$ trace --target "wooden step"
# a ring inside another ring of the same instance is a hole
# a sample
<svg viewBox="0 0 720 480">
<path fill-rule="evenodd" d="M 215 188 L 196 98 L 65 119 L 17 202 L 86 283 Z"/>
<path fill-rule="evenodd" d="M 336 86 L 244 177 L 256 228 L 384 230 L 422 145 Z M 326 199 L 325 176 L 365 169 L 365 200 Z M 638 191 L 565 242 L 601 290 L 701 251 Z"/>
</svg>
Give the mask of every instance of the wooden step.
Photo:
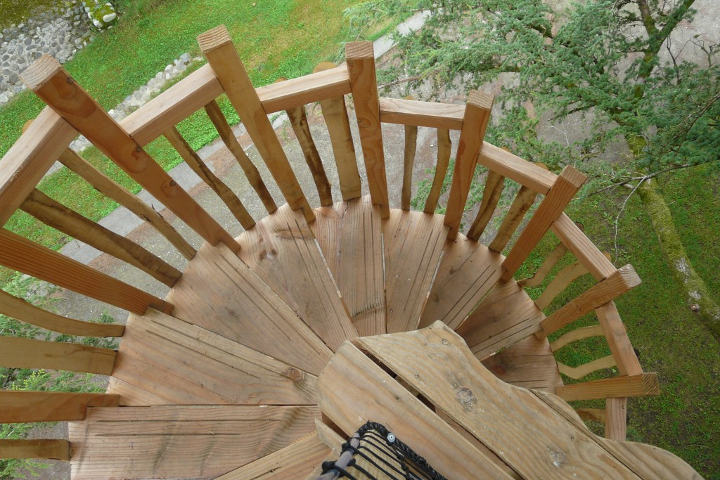
<svg viewBox="0 0 720 480">
<path fill-rule="evenodd" d="M 563 384 L 554 355 L 546 338 L 538 339 L 532 335 L 531 336 L 489 357 L 482 361 L 484 366 L 499 378 L 507 383 L 520 387 L 544 391 L 555 394 L 555 388 L 563 385 Z"/>
<path fill-rule="evenodd" d="M 86 421 L 69 423 L 69 436 L 72 447 L 72 478 L 76 480 L 118 478 L 127 479 L 214 478 L 281 449 L 315 431 L 315 420 L 320 415 L 316 406 L 152 406 L 145 407 L 89 408 Z"/>
<path fill-rule="evenodd" d="M 373 206 L 370 197 L 368 196 L 335 204 L 331 207 L 322 207 L 315 210 L 316 220 L 312 227 L 328 266 L 347 306 L 353 323 L 361 336 L 366 336 L 386 333 L 384 272 L 380 206 Z"/>
<path fill-rule="evenodd" d="M 130 314 L 113 373 L 115 380 L 108 388 L 108 392 L 121 394 L 121 405 L 222 404 L 312 405 L 316 403 L 316 380 L 315 376 L 202 328 L 154 310 L 149 310 L 143 317 Z"/>
</svg>

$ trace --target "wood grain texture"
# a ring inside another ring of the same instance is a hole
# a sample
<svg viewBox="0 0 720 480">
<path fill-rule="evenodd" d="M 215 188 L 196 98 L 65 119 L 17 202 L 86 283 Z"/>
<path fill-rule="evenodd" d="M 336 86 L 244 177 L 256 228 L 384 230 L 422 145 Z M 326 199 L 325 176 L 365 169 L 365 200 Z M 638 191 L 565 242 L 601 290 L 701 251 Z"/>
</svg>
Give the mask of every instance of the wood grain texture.
<svg viewBox="0 0 720 480">
<path fill-rule="evenodd" d="M 1 160 L 3 166 L 0 170 L 0 226 L 4 225 L 28 195 L 36 186 L 54 163 L 58 157 L 78 134 L 76 130 L 50 107 L 45 107 L 19 139 L 13 144 Z"/>
<path fill-rule="evenodd" d="M 256 89 L 264 110 L 268 114 L 328 99 L 341 97 L 351 92 L 350 78 L 346 67 L 342 66 L 336 67 L 334 65 L 330 68 L 315 71 L 311 74 L 288 80 L 281 84 L 270 84 Z"/>
<path fill-rule="evenodd" d="M 227 148 L 231 152 L 242 169 L 248 181 L 260 198 L 268 213 L 274 212 L 277 208 L 274 200 L 267 188 L 257 168 L 251 161 L 240 144 L 216 101 L 213 100 L 204 106 L 207 114 Z"/>
<path fill-rule="evenodd" d="M 224 246 L 214 247 L 205 244 L 189 264 L 180 280 L 167 296 L 169 301 L 177 302 L 173 316 L 211 331 L 302 370 L 317 375 L 332 355 L 331 351 L 322 341 L 267 284 L 234 254 Z"/>
<path fill-rule="evenodd" d="M 505 271 L 501 278 L 506 281 L 510 279 L 539 242 L 550 227 L 563 211 L 585 181 L 587 177 L 570 165 L 565 167 L 543 200 L 514 245 L 504 262 L 503 267 Z"/>
<path fill-rule="evenodd" d="M 519 285 L 524 288 L 529 287 L 535 287 L 542 284 L 547 276 L 558 262 L 564 257 L 568 250 L 566 246 L 561 241 L 554 250 L 546 256 L 543 262 L 534 274 L 530 277 L 518 281 Z"/>
<path fill-rule="evenodd" d="M 419 325 L 421 328 L 429 325 L 439 319 L 455 330 L 491 289 L 497 281 L 500 275 L 503 258 L 500 254 L 491 251 L 486 247 L 459 234 L 455 241 L 446 241 L 444 246 L 442 259 L 439 267 Z"/>
<path fill-rule="evenodd" d="M 561 374 L 574 379 L 579 380 L 596 371 L 603 369 L 608 369 L 617 365 L 612 355 L 609 355 L 581 365 L 577 367 L 572 367 L 558 362 L 557 366 Z"/>
<path fill-rule="evenodd" d="M 592 326 L 584 327 L 573 330 L 563 335 L 549 345 L 554 352 L 556 351 L 572 342 L 596 336 L 604 336 L 604 333 L 600 325 L 594 325 Z"/>
<path fill-rule="evenodd" d="M 228 98 L 239 115 L 250 136 L 286 200 L 293 210 L 301 209 L 307 221 L 314 220 L 313 213 L 302 191 L 294 173 L 271 124 L 241 60 L 236 51 L 225 26 L 219 26 L 198 36 L 200 48 L 221 84 Z"/>
<path fill-rule="evenodd" d="M 160 201 L 209 243 L 216 244 L 221 241 L 232 248 L 234 243 L 232 237 L 142 149 L 140 145 L 82 89 L 52 57 L 44 55 L 24 72 L 24 80 L 38 96 L 50 106 L 78 131 L 143 187 L 154 197 Z"/>
<path fill-rule="evenodd" d="M 627 421 L 627 398 L 606 398 L 605 423 L 605 438 L 618 441 L 623 441 L 626 439 Z"/>
<path fill-rule="evenodd" d="M 375 63 L 372 42 L 348 42 L 345 46 L 347 64 L 360 137 L 368 184 L 373 203 L 380 206 L 383 218 L 388 218 L 390 214 L 380 115 L 380 111 L 375 68 Z"/>
<path fill-rule="evenodd" d="M 348 201 L 361 196 L 361 183 L 345 100 L 343 96 L 320 100 L 321 111 L 329 134 L 335 161 L 337 167 L 340 186 L 343 200 Z M 314 69 L 314 73 L 336 68 L 334 64 L 327 62 L 322 62 Z M 349 75 L 346 67 L 336 67 L 345 71 L 345 75 Z"/>
<path fill-rule="evenodd" d="M 558 272 L 539 297 L 535 301 L 536 305 L 543 310 L 552 304 L 553 300 L 573 282 L 579 278 L 589 273 L 586 267 L 578 261 L 565 267 Z"/>
<path fill-rule="evenodd" d="M 442 192 L 442 187 L 448 168 L 452 145 L 448 129 L 437 129 L 437 161 L 432 185 L 425 205 L 424 212 L 430 214 L 435 213 L 439 198 Z"/>
<path fill-rule="evenodd" d="M 79 344 L 59 342 L 49 342 L 26 338 L 2 336 L 0 340 L 0 366 L 14 368 L 47 369 L 61 370 L 111 375 L 117 352 L 113 350 Z"/>
<path fill-rule="evenodd" d="M 643 373 L 637 356 L 628 336 L 625 326 L 620 317 L 614 302 L 609 302 L 595 310 L 600 326 L 608 343 L 611 352 L 617 364 L 620 375 L 637 375 Z"/>
<path fill-rule="evenodd" d="M 196 175 L 215 192 L 242 226 L 246 230 L 252 228 L 256 223 L 244 206 L 241 201 L 229 187 L 213 173 L 182 136 L 177 128 L 173 127 L 165 132 L 164 136 L 175 150 L 179 153 L 181 157 Z"/>
<path fill-rule="evenodd" d="M 113 376 L 129 384 L 145 390 L 159 398 L 163 404 L 244 404 L 309 405 L 314 404 L 316 395 L 315 376 L 202 328 L 150 309 L 143 317 L 131 315 L 128 320 L 126 332 L 121 343 Z M 108 392 L 116 393 L 109 387 Z M 133 405 L 126 401 L 123 405 Z"/>
<path fill-rule="evenodd" d="M 515 198 L 508 211 L 505 215 L 495 236 L 489 247 L 493 251 L 502 253 L 515 232 L 519 228 L 527 213 L 534 203 L 537 193 L 525 186 L 521 186 L 517 193 Z"/>
<path fill-rule="evenodd" d="M 410 205 L 412 190 L 412 176 L 417 146 L 417 127 L 405 125 L 405 138 L 403 172 L 403 179 L 401 195 L 401 206 L 402 210 L 410 210 Z"/>
<path fill-rule="evenodd" d="M 638 375 L 622 376 L 562 386 L 557 388 L 555 394 L 566 401 L 586 400 L 606 398 L 615 398 L 645 396 L 655 396 L 660 394 L 660 389 L 656 373 L 643 373 Z"/>
<path fill-rule="evenodd" d="M 348 309 L 352 321 L 360 336 L 376 335 L 386 333 L 385 308 L 385 293 L 383 263 L 383 251 L 380 207 L 372 204 L 371 198 L 366 196 L 361 198 L 338 204 L 333 208 L 325 207 L 316 209 L 317 221 L 312 224 L 313 230 L 326 261 Z"/>
<path fill-rule="evenodd" d="M 0 264 L 24 273 L 132 312 L 142 314 L 149 306 L 168 313 L 172 311 L 172 304 L 159 299 L 140 290 L 49 249 L 3 229 L 0 232 Z"/>
<path fill-rule="evenodd" d="M 555 388 L 563 384 L 558 370 L 558 366 L 546 339 L 540 340 L 532 336 L 508 347 L 482 361 L 483 366 L 504 382 L 523 388 L 545 391 L 551 393 L 555 393 Z"/>
<path fill-rule="evenodd" d="M 448 229 L 443 223 L 443 217 L 439 215 L 432 215 L 419 212 L 409 212 L 392 209 L 389 220 L 383 222 L 383 235 L 385 252 L 387 331 L 391 333 L 415 329 L 418 325 L 439 263 Z"/>
<path fill-rule="evenodd" d="M 448 240 L 454 240 L 457 235 L 472 181 L 474 177 L 478 154 L 483 146 L 483 141 L 489 120 L 494 98 L 491 95 L 475 91 L 469 93 L 463 119 L 463 123 L 455 159 L 455 164 L 445 217 L 445 224 L 449 229 Z"/>
<path fill-rule="evenodd" d="M 105 337 L 121 337 L 125 326 L 118 324 L 108 324 L 89 322 L 64 317 L 35 306 L 22 299 L 0 290 L 0 314 L 55 332 L 70 335 Z"/>
<path fill-rule="evenodd" d="M 505 178 L 496 172 L 489 170 L 486 179 L 481 203 L 476 217 L 468 232 L 467 237 L 473 240 L 478 241 L 494 213 L 503 190 Z M 495 251 L 502 251 L 502 249 L 495 249 Z"/>
<path fill-rule="evenodd" d="M 447 478 L 460 479 L 491 478 L 512 478 L 489 460 L 486 456 L 441 419 L 412 394 L 348 342 L 340 348 L 318 379 L 319 405 L 322 411 L 349 436 L 370 419 L 384 425 L 418 454 L 422 456 L 440 473 Z"/>
<path fill-rule="evenodd" d="M 10 391 L 2 390 L 0 394 L 0 403 L 3 407 L 0 413 L 0 423 L 50 422 L 84 420 L 88 406 L 109 407 L 115 407 L 119 405 L 119 395 L 96 393 L 78 393 L 31 391 Z"/>
<path fill-rule="evenodd" d="M 108 478 L 140 479 L 149 478 L 214 478 L 272 453 L 315 431 L 314 419 L 319 416 L 318 408 L 305 406 L 153 406 L 147 407 L 90 408 L 85 423 L 70 423 L 69 436 L 72 447 L 72 475 L 73 479 Z"/>
<path fill-rule="evenodd" d="M 478 157 L 478 163 L 497 173 L 533 190 L 538 193 L 543 194 L 547 193 L 556 180 L 557 176 L 551 172 L 521 158 L 511 153 L 505 149 L 497 147 L 487 142 L 483 142 L 482 149 Z"/>
<path fill-rule="evenodd" d="M 172 287 L 181 276 L 181 272 L 166 262 L 136 243 L 83 216 L 44 194 L 40 190 L 34 189 L 20 207 L 25 212 L 39 220 L 43 223 L 65 234 L 129 264 L 144 272 L 167 286 Z"/>
<path fill-rule="evenodd" d="M 67 148 L 63 151 L 58 160 L 64 165 L 88 182 L 99 192 L 123 206 L 143 220 L 149 223 L 160 233 L 188 260 L 192 259 L 197 251 L 170 224 L 155 210 L 124 187 L 102 173 L 71 149 Z"/>
<path fill-rule="evenodd" d="M 568 248 L 573 255 L 589 270 L 596 280 L 602 280 L 615 272 L 616 268 L 613 265 L 599 249 L 595 246 L 575 223 L 563 212 L 552 225 L 551 230 Z"/>
<path fill-rule="evenodd" d="M 0 441 L 0 459 L 47 459 L 62 460 L 66 461 L 70 460 L 70 444 L 67 440 L 61 439 L 42 439 L 20 440 L 12 440 L 4 439 Z"/>
<path fill-rule="evenodd" d="M 345 340 L 357 338 L 357 332 L 350 319 L 348 311 L 327 268 L 312 232 L 299 212 L 295 212 L 286 205 L 259 222 L 255 228 L 246 232 L 238 239 L 243 248 L 240 255 L 243 261 L 289 305 L 332 350 L 336 350 Z"/>
<path fill-rule="evenodd" d="M 403 99 L 379 98 L 380 118 L 383 123 L 390 123 L 444 129 L 461 130 L 466 106 L 453 104 L 417 101 L 413 99 Z"/>
</svg>

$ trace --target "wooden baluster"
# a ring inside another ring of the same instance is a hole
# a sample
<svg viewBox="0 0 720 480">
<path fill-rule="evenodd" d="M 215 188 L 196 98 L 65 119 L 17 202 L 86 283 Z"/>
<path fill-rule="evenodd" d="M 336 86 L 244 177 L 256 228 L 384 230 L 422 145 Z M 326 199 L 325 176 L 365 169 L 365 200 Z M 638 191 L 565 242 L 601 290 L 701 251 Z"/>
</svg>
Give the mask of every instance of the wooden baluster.
<svg viewBox="0 0 720 480">
<path fill-rule="evenodd" d="M 573 282 L 580 277 L 589 273 L 586 267 L 578 261 L 561 269 L 538 298 L 534 302 L 541 311 L 549 306 L 555 298 Z"/>
<path fill-rule="evenodd" d="M 450 157 L 451 149 L 451 142 L 449 129 L 437 129 L 437 162 L 432 186 L 425 204 L 424 213 L 434 213 L 440 196 L 442 191 L 442 186 L 446 175 Z"/>
<path fill-rule="evenodd" d="M 238 163 L 243 170 L 248 181 L 260 198 L 269 214 L 278 209 L 274 200 L 263 181 L 258 170 L 245 153 L 216 101 L 214 100 L 203 107 L 207 114 L 228 149 L 236 159 Z"/>
<path fill-rule="evenodd" d="M 618 441 L 626 441 L 627 423 L 627 398 L 606 398 L 605 433 L 605 438 Z"/>
<path fill-rule="evenodd" d="M 75 82 L 55 59 L 47 55 L 44 55 L 22 74 L 23 82 L 71 125 L 89 140 L 151 194 L 165 205 L 209 243 L 214 245 L 221 241 L 234 251 L 240 249 L 236 241 L 173 180 L 112 118 Z"/>
<path fill-rule="evenodd" d="M 93 247 L 128 263 L 143 271 L 171 288 L 183 273 L 161 259 L 134 242 L 81 215 L 47 196 L 35 188 L 19 208 L 49 226 Z"/>
<path fill-rule="evenodd" d="M 503 263 L 504 271 L 500 279 L 506 281 L 510 280 L 519 267 L 535 247 L 556 219 L 560 216 L 567 205 L 585 181 L 587 177 L 572 166 L 566 166 L 555 182 L 515 244 Z"/>
<path fill-rule="evenodd" d="M 565 244 L 573 255 L 584 265 L 585 265 L 596 280 L 601 280 L 615 273 L 616 269 L 606 256 L 593 244 L 576 224 L 563 212 L 555 221 L 552 225 L 551 229 L 556 236 Z"/>
<path fill-rule="evenodd" d="M 468 232 L 467 237 L 477 242 L 491 219 L 502 193 L 504 186 L 505 177 L 491 170 L 488 173 L 483 191 L 482 201 L 475 220 L 470 228 Z"/>
<path fill-rule="evenodd" d="M 611 352 L 616 359 L 618 370 L 621 375 L 636 375 L 643 372 L 636 354 L 629 339 L 624 325 L 620 317 L 614 302 L 611 301 L 595 310 L 600 326 L 603 330 Z"/>
<path fill-rule="evenodd" d="M 6 230 L 0 228 L 0 265 L 13 269 L 118 307 L 142 315 L 149 306 L 169 314 L 172 313 L 172 305 L 145 292 L 44 247 Z"/>
<path fill-rule="evenodd" d="M 603 357 L 581 365 L 577 367 L 571 367 L 562 363 L 557 362 L 558 369 L 560 373 L 572 379 L 579 380 L 592 373 L 599 370 L 612 368 L 617 365 L 612 355 L 607 356 Z"/>
<path fill-rule="evenodd" d="M 197 154 L 190 146 L 174 126 L 163 135 L 188 165 L 220 198 L 223 201 L 230 211 L 246 230 L 251 229 L 255 224 L 254 220 L 247 211 L 241 201 L 229 187 L 212 172 Z"/>
<path fill-rule="evenodd" d="M 325 172 L 322 161 L 316 147 L 310 131 L 304 106 L 297 106 L 286 110 L 289 119 L 294 132 L 300 145 L 307 164 L 312 174 L 319 195 L 320 201 L 322 206 L 328 206 L 333 204 L 331 187 Z M 279 82 L 288 80 L 284 77 L 277 80 Z"/>
<path fill-rule="evenodd" d="M 596 336 L 604 336 L 604 333 L 600 325 L 595 325 L 593 326 L 583 327 L 569 332 L 563 335 L 550 344 L 551 351 L 555 352 L 572 342 Z"/>
<path fill-rule="evenodd" d="M 503 220 L 493 240 L 489 246 L 489 249 L 499 253 L 503 251 L 519 226 L 536 199 L 537 193 L 525 186 L 521 186 L 517 193 L 515 198 Z"/>
<path fill-rule="evenodd" d="M 372 42 L 350 42 L 345 45 L 346 57 L 361 143 L 368 184 L 373 204 L 380 206 L 382 218 L 389 218 L 390 211 L 388 195 L 379 105 L 375 67 L 374 51 Z"/>
<path fill-rule="evenodd" d="M 361 196 L 361 182 L 358 169 L 356 156 L 344 97 L 340 96 L 319 101 L 326 126 L 327 127 L 338 172 L 341 193 L 344 201 L 350 200 Z M 335 64 L 328 62 L 321 62 L 312 72 L 316 73 L 335 68 Z"/>
<path fill-rule="evenodd" d="M 71 457 L 71 452 L 69 440 L 59 439 L 36 439 L 24 440 L 4 439 L 0 441 L 0 459 L 49 459 L 69 461 Z"/>
<path fill-rule="evenodd" d="M 483 141 L 489 120 L 493 103 L 493 96 L 488 94 L 475 91 L 471 91 L 468 97 L 456 156 L 455 165 L 445 219 L 445 225 L 449 228 L 448 239 L 452 241 L 456 238 L 475 171 L 478 154 L 483 146 Z"/>
<path fill-rule="evenodd" d="M 0 337 L 0 366 L 12 368 L 50 369 L 111 375 L 118 351 L 103 348 L 71 343 L 57 342 L 49 342 L 27 338 L 13 337 Z"/>
<path fill-rule="evenodd" d="M 93 393 L 81 393 L 30 391 L 8 391 L 2 390 L 0 394 L 0 403 L 4 407 L 0 411 L 0 423 L 50 422 L 59 421 L 79 421 L 85 419 L 87 406 L 102 407 L 119 407 L 120 396 L 115 394 Z M 65 348 L 76 344 L 56 343 Z"/>
<path fill-rule="evenodd" d="M 241 60 L 240 59 L 225 26 L 219 26 L 198 36 L 198 41 L 200 48 L 221 84 L 228 98 L 238 113 L 249 134 L 288 203 L 293 210 L 301 209 L 307 222 L 314 221 L 315 216 L 304 195 L 286 156 Z"/>
<path fill-rule="evenodd" d="M 417 145 L 417 139 L 418 127 L 413 125 L 404 125 L 405 135 L 404 158 L 404 170 L 401 199 L 401 206 L 402 210 L 410 210 L 410 206 L 412 186 L 412 176 Z M 407 96 L 406 99 L 413 100 L 413 96 Z"/>
<path fill-rule="evenodd" d="M 535 273 L 530 277 L 518 281 L 518 285 L 524 288 L 527 287 L 535 287 L 541 284 L 557 263 L 561 260 L 568 250 L 566 246 L 561 241 L 552 252 L 548 255 Z"/>
<path fill-rule="evenodd" d="M 572 401 L 584 400 L 617 398 L 659 395 L 660 391 L 659 384 L 656 373 L 644 373 L 636 375 L 616 377 L 593 381 L 561 386 L 556 388 L 555 394 L 567 402 Z"/>
</svg>

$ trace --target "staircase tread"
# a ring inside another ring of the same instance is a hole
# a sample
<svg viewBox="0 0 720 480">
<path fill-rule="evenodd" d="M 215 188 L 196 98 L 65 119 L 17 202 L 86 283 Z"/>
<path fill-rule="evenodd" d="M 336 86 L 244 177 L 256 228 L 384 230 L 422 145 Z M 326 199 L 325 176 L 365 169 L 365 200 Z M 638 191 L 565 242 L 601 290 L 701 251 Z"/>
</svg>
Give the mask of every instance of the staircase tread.
<svg viewBox="0 0 720 480">
<path fill-rule="evenodd" d="M 547 338 L 539 339 L 532 335 L 527 338 L 483 360 L 483 365 L 499 378 L 507 383 L 520 387 L 555 393 L 555 388 L 563 385 L 556 361 Z"/>
</svg>

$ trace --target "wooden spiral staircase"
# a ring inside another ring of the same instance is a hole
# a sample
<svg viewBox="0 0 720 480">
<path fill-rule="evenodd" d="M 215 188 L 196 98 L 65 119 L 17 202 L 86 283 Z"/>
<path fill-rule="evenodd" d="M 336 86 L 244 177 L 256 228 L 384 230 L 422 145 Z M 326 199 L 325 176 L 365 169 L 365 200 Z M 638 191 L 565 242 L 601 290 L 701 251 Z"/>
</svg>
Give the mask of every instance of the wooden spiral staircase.
<svg viewBox="0 0 720 480">
<path fill-rule="evenodd" d="M 164 300 L 5 230 L 0 230 L 0 264 L 129 311 L 127 325 L 95 324 L 58 316 L 5 293 L 0 296 L 1 313 L 55 332 L 86 336 L 121 337 L 119 350 L 1 336 L 0 365 L 16 368 L 43 368 L 111 375 L 106 394 L 0 391 L 0 422 L 69 421 L 70 439 L 0 440 L 0 458 L 53 458 L 72 462 L 72 478 L 314 478 L 323 459 L 337 457 L 340 443 L 367 420 L 383 422 L 448 478 L 690 478 L 698 475 L 681 460 L 655 447 L 624 442 L 627 397 L 658 394 L 657 376 L 642 371 L 613 300 L 640 282 L 631 265 L 616 269 L 563 211 L 586 178 L 571 166 L 558 175 L 483 141 L 492 103 L 491 97 L 474 91 L 465 106 L 378 98 L 372 43 L 348 43 L 346 66 L 323 65 L 310 75 L 254 89 L 224 26 L 198 37 L 208 63 L 118 124 L 51 58 L 44 56 L 24 73 L 24 81 L 48 105 L 2 160 L 0 171 L 0 222 L 20 208 L 51 226 L 135 266 L 172 289 Z M 37 184 L 57 158 L 99 190 L 154 226 L 190 262 L 182 272 L 128 239 L 86 219 L 35 189 Z M 269 213 L 256 223 L 233 191 L 207 167 L 174 126 L 203 107 Z M 197 174 L 217 193 L 246 231 L 235 240 L 142 149 L 163 134 Z M 67 148 L 80 133 L 206 241 L 197 251 L 158 213 Z M 437 129 L 437 172 L 423 212 L 409 210 L 417 127 Z M 321 206 L 310 207 L 267 115 L 286 110 L 316 184 Z M 405 124 L 406 142 L 401 209 L 390 209 L 381 124 Z M 279 208 L 259 172 L 238 143 L 215 100 L 224 93 L 233 104 L 287 204 Z M 334 204 L 330 184 L 308 128 L 304 105 L 319 102 L 331 140 L 342 201 Z M 556 363 L 554 351 L 591 336 L 606 338 L 612 355 L 575 368 Z M 461 220 L 477 163 L 488 169 L 479 213 L 465 235 L 461 233 Z M 495 212 L 504 184 L 521 184 L 516 197 L 489 247 L 477 242 Z M 548 233 L 560 241 L 531 278 L 512 278 L 540 241 Z M 580 410 L 582 416 L 605 422 L 605 440 L 590 433 L 566 401 L 605 398 L 605 410 Z M 369 196 L 364 196 L 344 96 L 352 93 Z M 590 274 L 598 283 L 550 314 L 547 307 L 572 281 Z M 451 154 L 450 129 L 460 132 L 445 215 L 434 214 Z M 598 324 L 570 330 L 550 344 L 547 337 L 593 311 Z M 618 376 L 564 385 L 560 373 L 574 380 L 613 366 Z M 569 253 L 577 261 L 555 273 L 558 262 Z M 548 284 L 535 301 L 523 289 Z M 542 200 L 527 220 L 537 196 Z"/>
</svg>

